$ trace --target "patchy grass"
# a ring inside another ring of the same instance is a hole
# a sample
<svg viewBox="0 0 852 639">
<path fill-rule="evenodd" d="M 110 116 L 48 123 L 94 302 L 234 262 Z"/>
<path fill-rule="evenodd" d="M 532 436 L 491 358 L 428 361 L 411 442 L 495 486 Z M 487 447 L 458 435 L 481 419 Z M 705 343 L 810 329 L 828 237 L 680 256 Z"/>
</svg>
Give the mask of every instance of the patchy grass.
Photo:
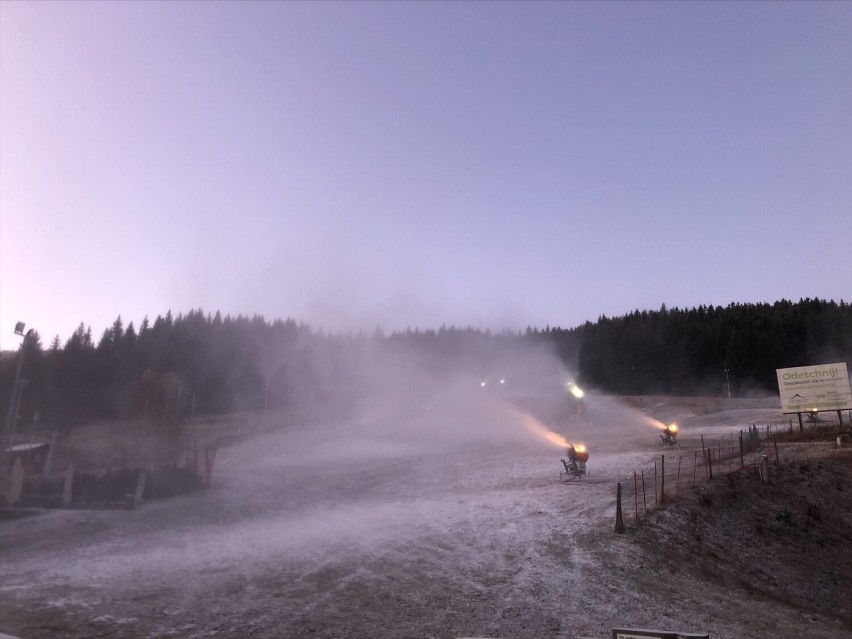
<svg viewBox="0 0 852 639">
<path fill-rule="evenodd" d="M 763 484 L 755 473 L 737 473 L 701 486 L 684 498 L 651 514 L 632 538 L 647 552 L 655 555 L 674 572 L 694 572 L 722 587 L 732 583 L 758 599 L 772 600 L 801 611 L 830 615 L 843 625 L 852 628 L 852 580 L 848 579 L 852 561 L 852 449 L 823 450 L 819 456 L 771 466 L 769 482 Z"/>
</svg>

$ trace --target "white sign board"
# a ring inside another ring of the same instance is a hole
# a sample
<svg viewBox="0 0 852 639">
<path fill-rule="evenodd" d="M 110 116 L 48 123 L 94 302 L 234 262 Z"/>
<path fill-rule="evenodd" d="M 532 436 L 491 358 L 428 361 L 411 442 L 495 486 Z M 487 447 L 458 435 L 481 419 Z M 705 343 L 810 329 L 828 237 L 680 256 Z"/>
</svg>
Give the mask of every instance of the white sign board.
<svg viewBox="0 0 852 639">
<path fill-rule="evenodd" d="M 782 413 L 797 413 L 817 411 L 852 409 L 852 391 L 850 387 L 846 362 L 840 363 L 780 369 L 776 370 L 782 409 Z"/>
</svg>

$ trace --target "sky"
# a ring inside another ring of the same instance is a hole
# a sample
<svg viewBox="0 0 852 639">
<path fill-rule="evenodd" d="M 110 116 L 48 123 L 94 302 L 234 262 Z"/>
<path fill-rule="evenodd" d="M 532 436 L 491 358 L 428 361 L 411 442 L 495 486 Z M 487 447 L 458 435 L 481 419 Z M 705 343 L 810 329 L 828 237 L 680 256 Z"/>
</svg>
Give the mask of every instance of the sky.
<svg viewBox="0 0 852 639">
<path fill-rule="evenodd" d="M 16 349 L 15 321 L 37 330 L 46 346 L 57 334 L 64 344 L 80 323 L 91 326 L 96 341 L 119 315 L 125 324 L 189 311 L 295 319 L 328 331 L 470 326 L 497 331 L 550 326 L 569 327 L 633 311 L 816 298 L 851 301 L 852 288 L 852 3 L 432 2 L 3 2 L 0 6 L 0 347 Z"/>
</svg>

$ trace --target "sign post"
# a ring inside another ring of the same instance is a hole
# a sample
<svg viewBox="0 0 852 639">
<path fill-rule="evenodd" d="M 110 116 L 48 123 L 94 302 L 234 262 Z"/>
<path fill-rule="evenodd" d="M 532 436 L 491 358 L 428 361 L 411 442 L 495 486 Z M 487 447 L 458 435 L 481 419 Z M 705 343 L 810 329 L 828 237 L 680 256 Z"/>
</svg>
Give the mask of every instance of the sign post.
<svg viewBox="0 0 852 639">
<path fill-rule="evenodd" d="M 782 412 L 786 414 L 797 414 L 801 425 L 801 413 L 815 414 L 824 411 L 840 411 L 852 408 L 852 390 L 850 386 L 846 362 L 839 363 L 781 369 L 776 369 Z"/>
</svg>

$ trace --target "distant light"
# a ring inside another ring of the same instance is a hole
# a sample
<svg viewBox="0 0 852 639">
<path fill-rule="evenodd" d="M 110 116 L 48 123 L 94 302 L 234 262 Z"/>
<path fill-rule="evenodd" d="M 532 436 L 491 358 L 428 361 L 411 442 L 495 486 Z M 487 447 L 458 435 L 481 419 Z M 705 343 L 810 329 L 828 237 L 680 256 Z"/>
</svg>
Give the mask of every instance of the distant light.
<svg viewBox="0 0 852 639">
<path fill-rule="evenodd" d="M 678 425 L 676 423 L 672 423 L 668 428 L 672 433 L 677 433 L 678 429 Z"/>
<path fill-rule="evenodd" d="M 486 381 L 482 381 L 481 383 L 481 387 L 483 387 L 483 389 L 486 385 Z"/>
<path fill-rule="evenodd" d="M 574 382 L 568 382 L 567 384 L 568 388 L 571 393 L 575 398 L 580 399 L 584 396 L 584 391 L 577 386 Z"/>
<path fill-rule="evenodd" d="M 500 382 L 500 384 L 505 384 L 505 379 L 501 379 Z"/>
</svg>

